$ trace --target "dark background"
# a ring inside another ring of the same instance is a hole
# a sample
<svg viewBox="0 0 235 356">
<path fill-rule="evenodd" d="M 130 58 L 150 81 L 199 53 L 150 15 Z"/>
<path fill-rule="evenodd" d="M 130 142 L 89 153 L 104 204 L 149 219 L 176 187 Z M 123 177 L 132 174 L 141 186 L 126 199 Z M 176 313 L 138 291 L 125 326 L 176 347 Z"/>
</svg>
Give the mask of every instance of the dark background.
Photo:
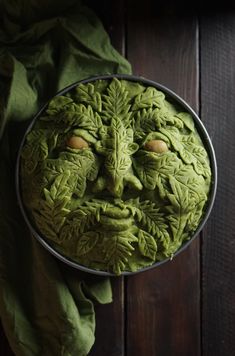
<svg viewBox="0 0 235 356">
<path fill-rule="evenodd" d="M 223 1 L 217 5 L 208 2 L 158 1 L 145 0 L 140 2 L 131 0 L 103 1 L 86 1 L 101 18 L 115 48 L 128 58 L 133 67 L 133 73 L 156 81 L 169 87 L 187 101 L 198 113 L 210 134 L 217 156 L 219 184 L 215 204 L 211 215 L 201 235 L 183 252 L 172 261 L 153 270 L 127 278 L 113 278 L 114 302 L 106 306 L 97 306 L 97 323 L 96 342 L 89 356 L 235 356 L 235 350 L 235 184 L 234 180 L 235 174 L 235 16 L 234 7 Z M 0 330 L 0 356 L 12 356 L 11 352 L 4 334 Z"/>
</svg>

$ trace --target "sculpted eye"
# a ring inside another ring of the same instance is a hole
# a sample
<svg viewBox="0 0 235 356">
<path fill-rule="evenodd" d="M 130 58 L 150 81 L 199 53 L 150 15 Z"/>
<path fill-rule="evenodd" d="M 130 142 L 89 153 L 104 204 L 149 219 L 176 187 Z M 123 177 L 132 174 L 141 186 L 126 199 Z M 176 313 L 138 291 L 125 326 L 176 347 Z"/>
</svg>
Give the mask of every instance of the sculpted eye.
<svg viewBox="0 0 235 356">
<path fill-rule="evenodd" d="M 146 150 L 151 151 L 157 153 L 164 153 L 168 151 L 168 147 L 166 143 L 162 140 L 151 140 L 147 142 L 146 142 L 144 147 Z"/>
<path fill-rule="evenodd" d="M 89 147 L 89 145 L 87 141 L 86 141 L 81 137 L 75 136 L 73 136 L 69 138 L 67 142 L 67 146 L 71 147 L 69 148 L 78 149 L 84 149 Z"/>
</svg>

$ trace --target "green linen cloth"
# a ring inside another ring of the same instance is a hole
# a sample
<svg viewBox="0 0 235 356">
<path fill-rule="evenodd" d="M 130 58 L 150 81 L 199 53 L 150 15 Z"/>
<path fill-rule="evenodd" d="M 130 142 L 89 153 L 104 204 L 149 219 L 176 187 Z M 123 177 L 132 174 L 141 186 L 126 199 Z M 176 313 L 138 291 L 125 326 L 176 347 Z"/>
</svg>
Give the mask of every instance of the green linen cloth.
<svg viewBox="0 0 235 356">
<path fill-rule="evenodd" d="M 29 356 L 33 355 L 54 356 L 86 356 L 94 343 L 95 322 L 94 301 L 108 304 L 112 299 L 110 283 L 108 279 L 89 275 L 72 269 L 50 255 L 30 234 L 23 220 L 17 204 L 14 179 L 17 149 L 24 130 L 40 106 L 60 89 L 76 81 L 93 75 L 115 73 L 131 73 L 130 65 L 112 46 L 103 26 L 93 12 L 76 0 L 40 0 L 0 1 L 0 132 L 1 136 L 0 151 L 0 318 L 11 346 L 16 355 Z"/>
</svg>

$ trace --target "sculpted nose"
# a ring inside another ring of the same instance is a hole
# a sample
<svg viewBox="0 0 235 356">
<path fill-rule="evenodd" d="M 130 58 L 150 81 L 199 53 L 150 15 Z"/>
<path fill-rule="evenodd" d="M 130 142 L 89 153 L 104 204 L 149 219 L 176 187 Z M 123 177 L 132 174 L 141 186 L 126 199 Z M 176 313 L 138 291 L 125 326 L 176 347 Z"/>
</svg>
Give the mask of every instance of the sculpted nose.
<svg viewBox="0 0 235 356">
<path fill-rule="evenodd" d="M 143 186 L 139 179 L 136 177 L 130 172 L 129 172 L 122 178 L 116 179 L 112 179 L 109 181 L 108 182 L 107 188 L 111 194 L 115 197 L 119 198 L 122 196 L 124 188 L 127 186 L 133 190 L 140 191 L 143 189 Z"/>
<path fill-rule="evenodd" d="M 124 185 L 123 178 L 116 178 L 110 177 L 109 179 L 108 177 L 107 187 L 108 191 L 115 197 L 120 198 L 122 196 L 124 188 Z"/>
</svg>

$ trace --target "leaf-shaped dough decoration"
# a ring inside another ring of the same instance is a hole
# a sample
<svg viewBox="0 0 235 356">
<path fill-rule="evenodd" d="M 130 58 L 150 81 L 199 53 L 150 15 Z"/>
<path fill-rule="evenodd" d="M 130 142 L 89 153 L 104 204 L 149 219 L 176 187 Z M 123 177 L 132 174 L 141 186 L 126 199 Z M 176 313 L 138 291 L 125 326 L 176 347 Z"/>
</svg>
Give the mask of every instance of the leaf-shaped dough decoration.
<svg viewBox="0 0 235 356">
<path fill-rule="evenodd" d="M 53 98 L 50 102 L 46 111 L 47 114 L 51 116 L 53 116 L 63 111 L 66 111 L 66 109 L 70 108 L 70 107 L 73 102 L 74 101 L 70 98 L 66 96 L 61 95 Z"/>
<path fill-rule="evenodd" d="M 144 138 L 147 133 L 153 133 L 157 131 L 162 127 L 166 127 L 168 125 L 174 126 L 178 128 L 183 128 L 184 124 L 179 118 L 172 114 L 163 106 L 160 108 L 152 108 L 152 107 L 145 109 L 139 110 L 134 114 L 135 121 L 134 126 L 135 130 L 134 134 L 136 138 Z"/>
<path fill-rule="evenodd" d="M 99 162 L 93 152 L 88 149 L 83 150 L 79 150 L 79 153 L 65 152 L 61 153 L 59 156 L 64 165 L 64 167 L 70 170 L 71 174 L 70 184 L 74 187 L 74 192 L 78 197 L 82 197 L 84 195 L 86 187 L 86 179 L 92 180 L 96 179 L 98 173 L 99 167 Z"/>
<path fill-rule="evenodd" d="M 168 248 L 173 253 L 177 250 L 182 243 L 183 241 L 183 232 L 187 223 L 188 215 L 189 214 L 181 214 L 180 212 L 176 213 L 175 212 L 174 210 L 169 208 L 170 213 L 167 219 L 168 219 L 171 231 L 172 231 L 172 239 L 173 241 Z"/>
<path fill-rule="evenodd" d="M 158 173 L 156 169 L 156 162 L 152 157 L 147 154 L 141 154 L 134 158 L 136 159 L 133 161 L 133 165 L 142 183 L 145 187 L 146 188 L 150 190 L 154 190 L 156 186 Z"/>
<path fill-rule="evenodd" d="M 128 240 L 124 234 L 124 236 L 117 234 L 115 235 L 104 239 L 104 240 L 106 255 L 105 259 L 107 264 L 108 270 L 109 270 L 117 275 L 120 275 L 121 273 L 125 268 L 125 266 L 128 260 L 128 258 L 132 253 L 134 250 L 134 248 Z"/>
<path fill-rule="evenodd" d="M 95 232 L 91 231 L 88 231 L 80 236 L 77 243 L 76 253 L 78 257 L 79 256 L 84 255 L 90 252 L 95 246 L 98 241 L 99 237 L 99 234 Z"/>
<path fill-rule="evenodd" d="M 146 231 L 157 239 L 158 238 L 164 238 L 168 236 L 167 227 L 164 216 L 156 207 L 154 203 L 150 201 L 144 201 L 140 202 L 138 198 L 136 199 L 131 199 L 124 202 L 120 202 L 120 206 L 124 208 L 124 207 L 129 209 L 131 213 L 135 218 L 137 223 Z"/>
<path fill-rule="evenodd" d="M 153 109 L 151 108 L 148 109 L 138 110 L 135 118 L 135 136 L 143 137 L 147 134 L 146 133 L 155 131 L 156 129 L 155 117 L 155 113 Z"/>
<path fill-rule="evenodd" d="M 52 116 L 48 118 L 52 119 L 62 127 L 63 127 L 62 124 L 64 124 L 64 131 L 68 128 L 76 126 L 75 127 L 79 126 L 81 121 L 82 121 L 83 109 L 83 108 L 87 109 L 82 105 L 84 104 L 77 104 L 73 102 L 72 102 L 65 107 L 62 107 L 61 109 L 55 117 Z M 87 111 L 89 111 L 88 108 Z"/>
<path fill-rule="evenodd" d="M 100 166 L 101 166 L 101 161 L 97 155 L 94 155 L 92 160 L 92 164 L 90 166 L 86 176 L 89 181 L 95 181 L 98 175 Z"/>
<path fill-rule="evenodd" d="M 194 209 L 194 205 L 192 203 L 189 198 L 189 191 L 188 187 L 181 183 L 176 180 L 175 177 L 171 176 L 170 175 L 169 180 L 173 194 L 168 193 L 167 196 L 170 201 L 176 212 L 184 213 L 188 213 L 190 211 Z"/>
<path fill-rule="evenodd" d="M 159 108 L 163 107 L 165 95 L 160 91 L 152 87 L 148 87 L 144 92 L 136 96 L 134 103 L 131 108 L 133 111 L 145 108 L 150 108 L 155 107 Z"/>
<path fill-rule="evenodd" d="M 39 207 L 38 211 L 34 211 L 33 214 L 36 224 L 42 233 L 48 238 L 58 243 L 60 243 L 59 233 L 65 221 L 65 216 L 69 213 L 69 209 L 67 207 L 69 201 L 71 197 L 71 193 L 67 183 L 69 176 L 69 172 L 65 175 L 61 175 L 57 177 L 49 190 L 44 187 L 44 199 L 39 200 Z"/>
<path fill-rule="evenodd" d="M 175 116 L 179 118 L 179 119 L 183 121 L 184 125 L 192 132 L 195 132 L 195 127 L 194 122 L 191 115 L 189 113 L 185 112 L 181 112 L 176 115 Z"/>
<path fill-rule="evenodd" d="M 166 194 L 164 186 L 164 178 L 168 178 L 169 174 L 174 174 L 179 168 L 182 164 L 181 162 L 175 154 L 171 152 L 168 152 L 162 155 L 159 155 L 155 153 L 149 152 L 142 150 L 140 150 L 133 160 L 133 165 L 143 185 L 148 189 L 153 190 L 157 187 L 159 188 L 161 196 L 164 197 Z"/>
<path fill-rule="evenodd" d="M 82 103 L 77 104 L 70 98 L 62 96 L 58 96 L 53 99 L 49 104 L 47 111 L 49 115 L 43 118 L 44 121 L 49 121 L 53 120 L 55 124 L 66 125 L 67 127 L 71 127 L 75 126 L 88 131 L 93 136 L 97 137 L 97 133 L 100 128 L 102 128 L 102 121 L 98 113 L 93 111 L 92 106 L 87 104 L 88 105 L 80 104 Z M 96 94 L 100 96 L 99 92 Z M 84 100 L 81 101 L 84 102 Z"/>
<path fill-rule="evenodd" d="M 86 202 L 85 204 L 74 210 L 67 216 L 66 222 L 61 232 L 62 239 L 69 239 L 75 236 L 76 237 L 88 231 L 92 230 L 92 227 L 100 221 L 100 214 L 103 206 L 102 201 L 95 201 L 91 200 Z"/>
<path fill-rule="evenodd" d="M 138 237 L 138 243 L 139 249 L 142 255 L 149 258 L 153 261 L 155 261 L 157 249 L 157 245 L 155 240 L 150 234 L 145 231 L 141 230 L 139 230 Z"/>
<path fill-rule="evenodd" d="M 178 170 L 177 169 L 174 173 L 174 178 L 179 182 L 183 184 L 188 187 L 190 193 L 191 191 L 195 192 L 198 196 L 203 196 L 205 201 L 207 198 L 208 188 L 206 183 L 204 177 L 200 175 L 200 177 L 194 170 L 192 165 L 181 165 Z M 201 198 L 198 199 L 201 200 Z"/>
<path fill-rule="evenodd" d="M 65 168 L 65 167 L 62 160 L 58 159 L 46 159 L 41 166 L 45 187 L 51 186 L 51 185 L 57 176 L 62 175 L 63 175 Z"/>
<path fill-rule="evenodd" d="M 35 130 L 29 132 L 29 133 L 26 138 L 26 143 L 23 148 L 21 152 L 21 156 L 25 162 L 25 167 L 28 173 L 32 173 L 36 168 L 39 162 L 43 161 L 47 158 L 49 149 L 48 145 L 48 141 L 53 134 L 55 140 L 50 142 L 54 145 L 55 145 L 57 136 L 52 133 L 51 135 L 48 131 L 48 130 L 39 129 L 35 129 Z M 55 147 L 51 147 L 52 150 Z"/>
<path fill-rule="evenodd" d="M 117 160 L 117 157 L 114 155 L 116 154 L 112 154 L 108 155 L 105 161 L 105 166 L 107 170 L 114 179 L 122 178 L 130 167 L 131 165 L 131 159 L 127 156 L 123 155 L 123 157 L 120 155 Z"/>
<path fill-rule="evenodd" d="M 210 165 L 209 164 L 206 150 L 202 147 L 193 143 L 187 143 L 183 146 L 185 147 L 184 156 L 185 157 L 186 156 L 191 162 L 197 174 L 202 175 L 208 179 L 211 175 Z"/>
<path fill-rule="evenodd" d="M 94 153 L 89 149 L 88 149 L 80 150 L 73 150 L 72 152 L 66 151 L 60 153 L 59 158 L 64 160 L 73 164 L 79 169 L 78 173 L 84 174 L 83 173 L 83 171 L 88 172 L 90 168 L 95 162 L 96 161 Z"/>
<path fill-rule="evenodd" d="M 195 170 L 198 175 L 202 175 L 206 178 L 209 178 L 211 176 L 211 172 L 207 153 L 204 147 L 202 147 L 201 143 L 196 143 L 190 134 L 187 139 L 187 135 L 182 135 L 177 128 L 168 127 L 166 128 L 161 128 L 160 131 L 169 138 L 170 141 L 175 150 L 178 151 L 183 161 L 187 164 L 192 164 Z"/>
<path fill-rule="evenodd" d="M 193 211 L 191 211 L 188 217 L 186 228 L 187 232 L 189 233 L 194 232 L 197 228 L 199 224 L 201 218 L 204 211 L 203 211 L 205 203 L 205 199 L 203 199 L 197 203 Z"/>
<path fill-rule="evenodd" d="M 114 78 L 109 86 L 107 90 L 107 95 L 103 95 L 103 106 L 102 117 L 104 121 L 110 123 L 112 118 L 116 116 L 120 119 L 125 127 L 130 127 L 130 113 L 129 111 L 131 106 L 129 102 L 129 98 L 128 93 L 121 81 L 115 78 Z"/>
<path fill-rule="evenodd" d="M 95 86 L 91 83 L 87 83 L 89 84 L 79 84 L 75 89 L 75 93 L 74 98 L 75 102 L 79 103 L 83 103 L 89 105 L 96 111 L 101 112 L 102 108 L 102 104 L 101 97 L 100 93 L 97 91 L 95 91 Z"/>
<path fill-rule="evenodd" d="M 173 194 L 167 194 L 168 198 L 172 205 L 167 207 L 169 214 L 167 218 L 170 224 L 173 236 L 174 241 L 180 244 L 182 243 L 182 239 L 184 235 L 183 233 L 190 215 L 195 208 L 196 202 L 189 198 L 190 196 L 188 187 L 183 184 L 179 182 L 172 176 L 169 179 Z M 177 249 L 179 246 L 177 244 Z"/>
<path fill-rule="evenodd" d="M 105 156 L 104 165 L 107 173 L 112 180 L 111 185 L 115 191 L 115 194 L 122 195 L 123 187 L 123 178 L 128 172 L 132 164 L 130 155 L 134 153 L 135 149 L 133 145 L 133 132 L 131 128 L 126 129 L 121 121 L 118 116 L 114 116 L 111 121 L 111 125 L 107 130 L 106 137 L 102 141 L 98 142 L 96 146 L 96 150 L 101 154 Z"/>
<path fill-rule="evenodd" d="M 76 124 L 78 127 L 87 130 L 89 133 L 95 137 L 98 137 L 98 132 L 102 127 L 102 121 L 98 113 L 93 111 L 92 107 L 89 104 L 86 108 L 86 106 L 82 104 L 79 104 L 77 108 L 76 114 L 78 115 L 78 120 Z"/>
<path fill-rule="evenodd" d="M 140 222 L 143 226 L 147 227 L 147 231 L 151 234 L 153 234 L 155 238 L 160 238 L 168 235 L 167 228 L 167 227 L 163 213 L 160 212 L 158 208 L 156 208 L 155 204 L 149 201 L 142 201 L 144 202 L 140 202 L 139 210 L 137 213 L 138 218 Z"/>
<path fill-rule="evenodd" d="M 68 198 L 70 194 L 70 188 L 67 184 L 70 174 L 70 173 L 68 170 L 67 172 L 57 177 L 56 178 L 50 188 L 50 192 L 49 190 L 45 188 L 44 191 L 45 196 L 47 201 L 51 201 L 52 204 L 55 200 L 61 200 L 67 196 Z"/>
</svg>

